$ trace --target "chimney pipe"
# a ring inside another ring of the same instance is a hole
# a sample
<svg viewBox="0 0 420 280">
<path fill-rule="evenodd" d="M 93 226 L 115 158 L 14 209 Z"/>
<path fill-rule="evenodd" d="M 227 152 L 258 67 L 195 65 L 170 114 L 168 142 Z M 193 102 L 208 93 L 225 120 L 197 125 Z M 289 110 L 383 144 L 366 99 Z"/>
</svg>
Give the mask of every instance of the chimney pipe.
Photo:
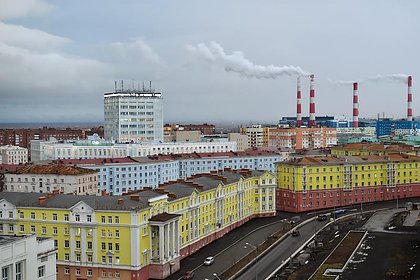
<svg viewBox="0 0 420 280">
<path fill-rule="evenodd" d="M 300 78 L 298 75 L 297 80 L 297 108 L 296 123 L 296 127 L 300 127 L 302 124 L 302 117 L 301 100 L 301 91 Z"/>
<path fill-rule="evenodd" d="M 408 91 L 407 108 L 407 121 L 413 121 L 412 103 L 412 76 L 408 76 Z"/>
<path fill-rule="evenodd" d="M 358 92 L 358 83 L 356 82 L 354 83 L 353 84 L 353 127 L 357 128 L 358 126 L 359 128 L 359 111 Z"/>
<path fill-rule="evenodd" d="M 314 80 L 314 76 L 312 73 L 310 76 L 310 106 L 309 110 L 310 115 L 309 116 L 309 120 L 308 127 L 314 127 L 315 125 L 315 97 Z"/>
</svg>

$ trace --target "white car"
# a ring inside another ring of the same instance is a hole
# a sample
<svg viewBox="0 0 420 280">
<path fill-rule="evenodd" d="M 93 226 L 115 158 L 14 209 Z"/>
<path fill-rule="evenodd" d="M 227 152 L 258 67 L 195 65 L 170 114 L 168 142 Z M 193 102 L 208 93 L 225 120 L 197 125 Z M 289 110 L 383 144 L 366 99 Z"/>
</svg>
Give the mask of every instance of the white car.
<svg viewBox="0 0 420 280">
<path fill-rule="evenodd" d="M 204 265 L 208 266 L 214 263 L 214 257 L 210 257 L 212 256 L 208 257 L 207 257 L 204 262 Z"/>
</svg>

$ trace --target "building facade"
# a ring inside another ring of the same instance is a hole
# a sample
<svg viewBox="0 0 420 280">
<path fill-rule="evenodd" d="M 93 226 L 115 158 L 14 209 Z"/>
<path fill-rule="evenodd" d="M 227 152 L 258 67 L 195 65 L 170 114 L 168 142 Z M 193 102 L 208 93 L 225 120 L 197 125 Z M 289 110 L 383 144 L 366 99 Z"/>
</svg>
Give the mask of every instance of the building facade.
<svg viewBox="0 0 420 280">
<path fill-rule="evenodd" d="M 151 88 L 148 90 L 122 90 L 104 94 L 104 110 L 105 124 L 104 129 L 105 139 L 111 141 L 121 143 L 132 142 L 155 141 L 163 141 L 163 103 L 161 93 L 154 92 Z"/>
<path fill-rule="evenodd" d="M 7 165 L 16 164 L 23 164 L 28 162 L 28 149 L 17 146 L 7 145 L 5 146 L 0 146 L 0 164 L 9 164 Z"/>
<path fill-rule="evenodd" d="M 161 184 L 171 181 L 175 181 L 179 179 L 179 161 L 173 160 L 168 160 L 150 159 L 146 157 L 142 158 L 133 158 L 128 157 L 124 158 L 104 159 L 70 159 L 56 160 L 55 164 L 74 165 L 84 168 L 98 171 L 98 188 L 101 193 L 105 191 L 108 195 L 121 195 L 125 193 L 146 188 L 156 188 Z"/>
<path fill-rule="evenodd" d="M 21 235 L 34 233 L 38 236 L 53 238 L 58 251 L 57 260 L 57 279 L 125 279 L 142 280 L 151 278 L 163 279 L 180 269 L 180 260 L 199 250 L 206 245 L 253 218 L 271 216 L 275 215 L 275 196 L 276 180 L 273 173 L 241 170 L 242 171 L 226 171 L 220 174 L 208 174 L 192 178 L 186 181 L 173 182 L 155 190 L 148 189 L 134 194 L 123 196 L 79 196 L 60 194 L 46 195 L 37 193 L 22 193 L 0 192 L 0 212 L 9 214 L 0 218 L 0 224 L 13 226 L 13 232 L 7 231 L 2 233 Z"/>
<path fill-rule="evenodd" d="M 56 280 L 56 250 L 54 246 L 54 240 L 49 238 L 38 238 L 33 234 L 25 236 L 3 235 L 0 234 L 0 276 L 5 280 L 31 280 L 35 279 Z M 9 223 L 1 224 L 0 232 L 9 232 L 14 233 L 15 231 L 13 222 Z M 5 217 L 0 216 L 2 220 L 12 219 L 9 212 L 4 212 Z"/>
<path fill-rule="evenodd" d="M 241 127 L 241 134 L 246 135 L 248 140 L 248 146 L 249 148 L 262 147 L 267 147 L 269 144 L 269 129 L 268 127 L 264 127 L 261 125 L 251 125 L 253 126 L 245 127 Z"/>
<path fill-rule="evenodd" d="M 283 153 L 279 154 L 274 152 L 254 151 L 248 151 L 246 152 L 204 153 L 183 154 L 173 155 L 163 155 L 147 157 L 133 157 L 106 159 L 66 159 L 53 161 L 55 164 L 74 165 L 81 167 L 98 171 L 98 188 L 101 192 L 104 191 L 110 195 L 121 195 L 125 193 L 146 188 L 156 188 L 162 184 L 180 179 L 186 179 L 197 174 L 204 173 L 209 173 L 214 171 L 221 172 L 227 168 L 236 169 L 242 169 L 259 170 L 275 172 L 275 163 L 281 161 L 288 159 L 288 153 Z"/>
<path fill-rule="evenodd" d="M 0 146 L 9 145 L 17 146 L 25 148 L 30 150 L 30 144 L 32 140 L 41 140 L 46 141 L 53 137 L 58 140 L 62 141 L 67 140 L 72 140 L 85 139 L 88 135 L 98 134 L 102 139 L 104 136 L 103 127 L 97 127 L 84 129 L 70 128 L 51 128 L 46 126 L 42 128 L 33 128 L 11 129 L 8 128 L 0 129 Z"/>
<path fill-rule="evenodd" d="M 237 151 L 244 151 L 250 148 L 249 144 L 248 143 L 248 139 L 247 135 L 245 135 L 238 133 L 229 133 L 228 136 L 228 140 L 231 141 L 236 142 L 237 144 Z"/>
<path fill-rule="evenodd" d="M 118 158 L 130 156 L 133 157 L 143 157 L 151 155 L 166 154 L 201 153 L 226 152 L 237 150 L 236 142 L 223 141 L 217 142 L 193 142 L 171 143 L 155 143 L 121 144 L 114 144 L 109 142 L 91 141 L 86 141 L 70 143 L 63 143 L 39 141 L 33 141 L 31 149 L 32 157 L 32 161 L 52 160 L 61 159 L 86 159 L 109 158 Z"/>
<path fill-rule="evenodd" d="M 394 154 L 385 155 L 364 155 L 344 156 L 304 157 L 277 164 L 278 179 L 277 202 L 277 210 L 293 212 L 299 212 L 345 206 L 356 204 L 362 207 L 362 203 L 390 200 L 399 198 L 414 197 L 420 196 L 420 157 L 412 155 Z"/>
<path fill-rule="evenodd" d="M 99 195 L 100 193 L 98 189 L 98 171 L 73 166 L 53 165 L 27 165 L 17 168 L 15 172 L 5 174 L 3 191 L 20 192 L 28 192 L 47 193 L 55 191 L 62 193 L 80 195 Z"/>
<path fill-rule="evenodd" d="M 309 128 L 305 127 L 293 128 L 282 128 L 279 127 L 275 128 L 269 128 L 269 145 L 280 148 L 291 148 L 296 150 L 305 149 L 313 149 L 324 148 L 333 146 L 337 144 L 337 137 L 336 128 L 320 127 L 315 127 Z"/>
</svg>

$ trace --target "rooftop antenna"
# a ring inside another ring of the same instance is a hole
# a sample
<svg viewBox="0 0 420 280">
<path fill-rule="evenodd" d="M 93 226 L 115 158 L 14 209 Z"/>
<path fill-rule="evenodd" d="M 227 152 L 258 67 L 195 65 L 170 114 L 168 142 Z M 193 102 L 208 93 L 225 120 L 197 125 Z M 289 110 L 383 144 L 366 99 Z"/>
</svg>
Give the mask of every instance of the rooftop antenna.
<svg viewBox="0 0 420 280">
<path fill-rule="evenodd" d="M 153 82 L 149 81 L 150 93 L 152 90 L 152 83 Z"/>
<path fill-rule="evenodd" d="M 117 91 L 117 81 L 114 81 L 114 89 L 116 93 Z"/>
<path fill-rule="evenodd" d="M 144 82 L 142 82 L 143 92 L 145 91 L 145 86 Z"/>
<path fill-rule="evenodd" d="M 123 92 L 124 89 L 123 84 L 123 80 L 121 80 L 121 91 Z"/>
</svg>

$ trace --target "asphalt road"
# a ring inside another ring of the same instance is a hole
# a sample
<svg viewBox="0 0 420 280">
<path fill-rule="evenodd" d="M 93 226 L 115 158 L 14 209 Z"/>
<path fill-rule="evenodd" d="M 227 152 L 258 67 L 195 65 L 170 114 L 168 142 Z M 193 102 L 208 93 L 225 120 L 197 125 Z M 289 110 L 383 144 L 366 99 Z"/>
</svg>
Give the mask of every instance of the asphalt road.
<svg viewBox="0 0 420 280">
<path fill-rule="evenodd" d="M 254 265 L 248 269 L 238 277 L 236 279 L 240 280 L 259 279 L 265 279 L 285 261 L 321 228 L 329 221 L 321 221 L 314 220 L 300 227 L 299 228 L 300 236 L 294 237 L 290 235 L 286 237 L 283 241 L 264 256 Z"/>
</svg>

